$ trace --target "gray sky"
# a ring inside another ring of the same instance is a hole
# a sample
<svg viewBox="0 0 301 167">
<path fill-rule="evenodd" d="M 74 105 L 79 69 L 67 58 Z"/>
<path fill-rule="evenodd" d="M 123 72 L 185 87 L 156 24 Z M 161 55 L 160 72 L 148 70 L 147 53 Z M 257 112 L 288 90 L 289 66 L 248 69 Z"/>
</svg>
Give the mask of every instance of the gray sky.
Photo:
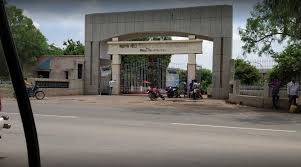
<svg viewBox="0 0 301 167">
<path fill-rule="evenodd" d="M 139 10 L 172 8 L 198 6 L 229 4 L 233 6 L 233 57 L 238 57 L 242 55 L 241 45 L 242 46 L 238 32 L 238 27 L 245 27 L 246 19 L 250 16 L 249 14 L 256 2 L 255 0 L 175 0 L 25 0 L 27 1 L 19 0 L 8 0 L 8 3 L 16 6 L 24 10 L 25 15 L 31 17 L 35 24 L 47 38 L 49 43 L 53 43 L 58 46 L 62 46 L 63 42 L 69 38 L 76 40 L 84 41 L 84 18 L 85 14 L 93 13 L 106 12 L 128 11 Z M 206 68 L 212 69 L 212 42 L 204 41 L 203 50 L 204 51 L 202 55 L 198 55 L 197 62 L 199 64 Z M 187 60 L 187 56 L 173 56 L 172 62 L 179 66 L 183 66 Z"/>
</svg>

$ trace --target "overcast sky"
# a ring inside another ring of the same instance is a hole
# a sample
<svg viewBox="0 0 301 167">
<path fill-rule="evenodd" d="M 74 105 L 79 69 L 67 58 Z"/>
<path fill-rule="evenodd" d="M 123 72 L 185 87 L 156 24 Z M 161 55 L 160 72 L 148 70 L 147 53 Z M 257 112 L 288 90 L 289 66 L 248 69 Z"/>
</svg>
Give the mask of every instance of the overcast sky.
<svg viewBox="0 0 301 167">
<path fill-rule="evenodd" d="M 24 14 L 30 17 L 34 21 L 34 25 L 41 30 L 48 40 L 48 43 L 53 43 L 58 46 L 62 46 L 63 42 L 69 38 L 83 42 L 84 42 L 84 18 L 85 14 L 93 13 L 108 12 L 127 11 L 151 9 L 177 8 L 182 7 L 202 6 L 211 5 L 220 5 L 224 4 L 233 5 L 233 57 L 237 57 L 242 55 L 241 45 L 242 46 L 238 32 L 238 27 L 244 27 L 246 23 L 246 19 L 250 16 L 250 12 L 256 3 L 256 0 L 84 0 L 25 0 L 27 1 L 19 0 L 8 0 L 8 3 L 16 6 L 24 10 Z M 213 45 L 212 42 L 204 41 L 203 48 L 203 55 L 198 55 L 197 62 L 198 64 L 210 69 L 212 68 L 212 49 Z M 187 56 L 178 56 L 173 56 L 172 61 L 176 66 L 185 66 L 185 62 L 187 62 Z"/>
</svg>

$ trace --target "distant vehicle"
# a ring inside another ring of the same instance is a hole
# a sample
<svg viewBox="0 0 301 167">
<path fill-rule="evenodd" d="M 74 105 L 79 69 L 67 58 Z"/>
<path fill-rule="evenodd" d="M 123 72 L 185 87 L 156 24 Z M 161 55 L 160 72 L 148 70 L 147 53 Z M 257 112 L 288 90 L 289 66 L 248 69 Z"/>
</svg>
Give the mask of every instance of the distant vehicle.
<svg viewBox="0 0 301 167">
<path fill-rule="evenodd" d="M 41 100 L 45 98 L 45 94 L 43 90 L 42 90 L 36 85 L 35 85 L 31 88 L 27 88 L 28 97 L 34 97 L 38 100 Z M 15 95 L 14 95 L 15 97 L 17 96 Z"/>
<path fill-rule="evenodd" d="M 28 96 L 30 97 L 34 97 L 38 100 L 41 100 L 45 98 L 45 95 L 44 91 L 40 90 L 38 86 L 36 85 L 34 85 L 32 89 L 28 90 Z"/>
<path fill-rule="evenodd" d="M 0 131 L 3 129 L 8 129 L 12 126 L 9 124 L 5 123 L 5 121 L 6 121 L 10 118 L 8 116 L 4 115 L 1 114 L 2 110 L 2 106 L 1 97 L 0 95 Z M 0 140 L 1 138 L 1 133 L 0 135 Z"/>
</svg>

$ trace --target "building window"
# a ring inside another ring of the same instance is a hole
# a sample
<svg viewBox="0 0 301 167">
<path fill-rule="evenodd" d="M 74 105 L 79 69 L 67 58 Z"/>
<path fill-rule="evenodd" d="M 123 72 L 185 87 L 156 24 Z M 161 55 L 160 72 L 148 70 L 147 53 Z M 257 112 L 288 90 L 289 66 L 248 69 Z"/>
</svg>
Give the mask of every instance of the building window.
<svg viewBox="0 0 301 167">
<path fill-rule="evenodd" d="M 40 78 L 49 78 L 49 71 L 37 71 L 37 77 Z"/>
<path fill-rule="evenodd" d="M 83 64 L 78 64 L 78 79 L 82 79 L 83 68 Z"/>
<path fill-rule="evenodd" d="M 67 71 L 65 71 L 65 79 L 69 79 L 69 72 Z"/>
<path fill-rule="evenodd" d="M 41 88 L 69 88 L 69 81 L 64 81 L 66 82 L 62 81 L 37 81 L 35 82 L 38 87 Z"/>
</svg>

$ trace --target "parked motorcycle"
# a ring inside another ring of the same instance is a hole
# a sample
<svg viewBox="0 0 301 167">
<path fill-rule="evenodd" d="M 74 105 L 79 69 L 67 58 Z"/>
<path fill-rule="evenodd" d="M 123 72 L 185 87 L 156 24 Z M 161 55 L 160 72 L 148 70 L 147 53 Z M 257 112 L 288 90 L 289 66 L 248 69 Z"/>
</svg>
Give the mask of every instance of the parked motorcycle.
<svg viewBox="0 0 301 167">
<path fill-rule="evenodd" d="M 178 92 L 178 87 L 172 87 L 170 86 L 165 89 L 166 91 L 167 97 L 169 98 L 173 98 L 173 97 L 177 98 L 181 98 L 180 94 Z"/>
<path fill-rule="evenodd" d="M 4 122 L 10 119 L 9 118 L 9 117 L 5 115 L 1 115 L 2 108 L 1 97 L 0 98 L 0 131 L 3 129 L 10 129 L 11 125 L 7 123 Z M 1 138 L 1 133 L 0 135 L 0 140 Z"/>
<path fill-rule="evenodd" d="M 164 96 L 161 94 L 159 89 L 152 86 L 149 86 L 148 90 L 147 88 L 147 93 L 151 101 L 157 100 L 159 97 L 163 100 L 165 100 Z M 146 84 L 151 84 L 151 82 L 144 80 L 146 81 L 142 81 Z"/>
<path fill-rule="evenodd" d="M 154 88 L 150 87 L 147 91 L 148 97 L 149 95 L 150 100 L 154 101 L 158 99 L 158 98 L 162 98 L 160 99 L 165 100 L 164 96 L 161 94 L 159 89 L 158 88 Z"/>
</svg>

